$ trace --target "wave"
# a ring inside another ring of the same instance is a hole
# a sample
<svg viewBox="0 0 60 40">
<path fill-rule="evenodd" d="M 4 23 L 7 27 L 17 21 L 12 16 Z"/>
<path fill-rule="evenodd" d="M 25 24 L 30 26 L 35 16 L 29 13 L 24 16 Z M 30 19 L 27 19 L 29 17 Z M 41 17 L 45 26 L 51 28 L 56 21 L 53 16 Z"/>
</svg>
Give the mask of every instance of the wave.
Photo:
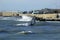
<svg viewBox="0 0 60 40">
<path fill-rule="evenodd" d="M 12 20 L 16 21 L 18 18 L 16 17 L 0 17 L 0 20 Z M 19 19 L 20 19 L 21 18 L 19 18 Z"/>
<path fill-rule="evenodd" d="M 16 26 L 29 26 L 31 24 L 27 23 L 22 23 L 24 24 L 16 24 Z"/>
<path fill-rule="evenodd" d="M 17 33 L 15 34 L 33 34 L 33 32 L 31 31 L 22 31 Z"/>
<path fill-rule="evenodd" d="M 19 21 L 31 21 L 32 19 L 33 18 L 29 16 L 25 16 L 23 15 L 24 16 L 14 17 L 0 17 L 0 20 L 8 20 Z"/>
<path fill-rule="evenodd" d="M 14 21 L 18 21 L 20 22 L 14 25 L 18 26 L 28 26 L 35 23 L 34 19 L 35 20 L 34 18 L 29 16 L 26 16 L 22 15 L 24 16 L 19 17 L 21 16 L 17 17 L 0 17 L 0 20 L 7 20 Z M 22 22 L 23 22 L 23 23 L 22 24 Z"/>
<path fill-rule="evenodd" d="M 22 16 L 22 18 L 21 19 L 17 19 L 17 21 L 31 21 L 33 17 L 27 16 Z"/>
</svg>

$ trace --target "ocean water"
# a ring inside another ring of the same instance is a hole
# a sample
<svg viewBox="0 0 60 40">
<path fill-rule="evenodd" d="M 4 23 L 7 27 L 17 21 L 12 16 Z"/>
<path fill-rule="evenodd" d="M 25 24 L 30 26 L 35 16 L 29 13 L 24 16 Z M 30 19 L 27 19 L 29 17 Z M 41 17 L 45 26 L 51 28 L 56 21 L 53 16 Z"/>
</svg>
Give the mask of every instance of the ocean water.
<svg viewBox="0 0 60 40">
<path fill-rule="evenodd" d="M 60 22 L 49 22 L 43 21 L 37 22 L 33 25 L 29 26 L 17 26 L 16 24 L 22 23 L 18 21 L 4 20 L 0 20 L 0 40 L 60 40 Z M 22 34 L 18 33 L 22 31 L 32 31 L 32 33 L 24 34 Z"/>
</svg>

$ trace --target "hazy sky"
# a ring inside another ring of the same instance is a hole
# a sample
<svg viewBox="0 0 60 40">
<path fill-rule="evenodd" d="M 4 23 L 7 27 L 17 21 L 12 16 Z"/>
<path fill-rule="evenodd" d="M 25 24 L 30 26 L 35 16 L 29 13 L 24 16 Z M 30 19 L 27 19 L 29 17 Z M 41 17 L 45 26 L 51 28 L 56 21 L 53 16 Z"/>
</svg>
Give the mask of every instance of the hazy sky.
<svg viewBox="0 0 60 40">
<path fill-rule="evenodd" d="M 60 0 L 0 0 L 0 11 L 12 11 L 10 10 L 14 11 L 21 10 L 21 11 L 26 10 L 32 10 L 45 8 L 60 8 Z"/>
</svg>

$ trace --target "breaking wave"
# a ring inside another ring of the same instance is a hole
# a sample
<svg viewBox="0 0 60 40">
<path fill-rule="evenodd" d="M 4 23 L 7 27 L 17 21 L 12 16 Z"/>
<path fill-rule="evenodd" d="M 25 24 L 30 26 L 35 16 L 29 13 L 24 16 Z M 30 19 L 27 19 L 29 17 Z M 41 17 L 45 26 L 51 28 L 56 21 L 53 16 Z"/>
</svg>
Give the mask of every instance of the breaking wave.
<svg viewBox="0 0 60 40">
<path fill-rule="evenodd" d="M 18 16 L 20 17 L 0 17 L 0 20 L 4 20 L 8 21 L 6 20 L 13 21 L 15 22 L 16 20 L 16 22 L 15 26 L 28 26 L 34 23 L 34 21 L 33 17 L 27 16 L 20 16 L 22 17 Z M 20 23 L 17 23 L 18 22 Z M 22 22 L 23 22 L 23 23 L 22 24 Z M 10 22 L 10 24 L 11 24 L 11 23 Z"/>
<path fill-rule="evenodd" d="M 20 16 L 18 17 L 0 17 L 0 20 L 8 20 L 19 21 L 31 21 L 32 19 L 32 17 L 26 16 Z"/>
</svg>

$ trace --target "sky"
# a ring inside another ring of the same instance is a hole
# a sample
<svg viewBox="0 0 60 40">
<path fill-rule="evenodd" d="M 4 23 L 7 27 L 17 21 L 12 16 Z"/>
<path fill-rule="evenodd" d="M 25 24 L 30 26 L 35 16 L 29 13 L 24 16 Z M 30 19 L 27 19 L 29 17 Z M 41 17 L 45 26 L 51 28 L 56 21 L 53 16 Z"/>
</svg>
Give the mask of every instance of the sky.
<svg viewBox="0 0 60 40">
<path fill-rule="evenodd" d="M 56 8 L 60 8 L 60 0 L 0 0 L 0 11 L 25 11 L 34 10 L 38 10 L 46 8 L 51 8 L 55 9 Z"/>
</svg>

